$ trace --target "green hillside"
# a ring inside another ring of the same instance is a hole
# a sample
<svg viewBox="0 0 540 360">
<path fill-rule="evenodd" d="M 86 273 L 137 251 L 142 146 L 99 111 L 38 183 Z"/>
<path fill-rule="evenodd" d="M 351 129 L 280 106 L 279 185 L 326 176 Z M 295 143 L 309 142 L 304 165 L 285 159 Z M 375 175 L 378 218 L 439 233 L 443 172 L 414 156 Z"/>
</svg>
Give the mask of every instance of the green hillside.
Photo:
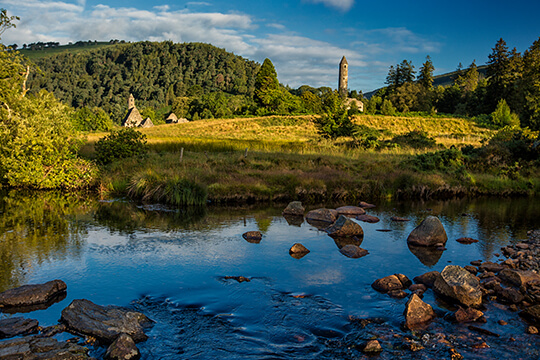
<svg viewBox="0 0 540 360">
<path fill-rule="evenodd" d="M 42 50 L 25 50 L 24 54 L 32 55 L 41 72 L 32 72 L 28 82 L 29 89 L 34 92 L 45 89 L 67 104 L 75 108 L 86 107 L 100 107 L 118 123 L 125 115 L 127 99 L 131 92 L 136 99 L 139 110 L 149 106 L 153 109 L 167 108 L 162 112 L 170 111 L 173 100 L 187 96 L 198 96 L 212 92 L 219 92 L 227 95 L 241 97 L 235 102 L 244 103 L 243 97 L 251 98 L 254 91 L 255 75 L 259 68 L 259 64 L 208 44 L 196 43 L 175 44 L 171 42 L 140 42 L 136 43 L 111 45 L 104 43 L 96 43 L 85 46 L 50 48 Z"/>
</svg>

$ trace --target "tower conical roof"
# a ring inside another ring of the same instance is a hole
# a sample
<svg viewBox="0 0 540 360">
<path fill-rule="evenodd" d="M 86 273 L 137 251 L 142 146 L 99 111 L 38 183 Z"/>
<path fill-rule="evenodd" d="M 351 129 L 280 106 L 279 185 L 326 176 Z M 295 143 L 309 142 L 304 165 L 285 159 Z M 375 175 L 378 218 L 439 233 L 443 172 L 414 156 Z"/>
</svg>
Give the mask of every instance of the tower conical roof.
<svg viewBox="0 0 540 360">
<path fill-rule="evenodd" d="M 345 56 L 343 56 L 340 63 L 341 65 L 344 64 L 348 64 L 348 63 Z"/>
</svg>

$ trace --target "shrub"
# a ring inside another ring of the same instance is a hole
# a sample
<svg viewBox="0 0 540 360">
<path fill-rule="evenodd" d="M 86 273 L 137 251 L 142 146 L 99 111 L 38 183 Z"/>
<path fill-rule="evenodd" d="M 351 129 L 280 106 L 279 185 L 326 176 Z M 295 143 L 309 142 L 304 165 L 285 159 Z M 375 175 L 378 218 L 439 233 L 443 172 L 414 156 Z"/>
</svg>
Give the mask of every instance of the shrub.
<svg viewBox="0 0 540 360">
<path fill-rule="evenodd" d="M 392 116 L 396 115 L 396 110 L 391 101 L 387 99 L 385 99 L 382 104 L 381 107 L 381 112 L 383 115 Z"/>
<path fill-rule="evenodd" d="M 511 112 L 510 108 L 504 99 L 501 99 L 498 104 L 495 110 L 491 115 L 491 122 L 495 127 L 500 128 L 507 126 L 519 126 L 520 122 L 519 123 L 519 118 L 517 114 Z"/>
<path fill-rule="evenodd" d="M 144 155 L 147 151 L 146 140 L 146 135 L 143 134 L 131 128 L 126 128 L 114 132 L 98 141 L 95 146 L 96 159 L 99 164 L 107 164 L 113 162 L 114 160 Z"/>
<path fill-rule="evenodd" d="M 381 135 L 381 132 L 375 129 L 365 125 L 357 125 L 353 133 L 354 138 L 353 143 L 354 147 L 361 147 L 365 149 L 375 149 L 380 147 L 381 143 L 379 139 Z"/>
<path fill-rule="evenodd" d="M 461 151 L 455 147 L 448 149 L 417 155 L 412 159 L 412 164 L 417 170 L 426 171 L 458 171 L 465 166 L 464 157 Z"/>
<path fill-rule="evenodd" d="M 399 144 L 402 147 L 407 147 L 417 149 L 433 148 L 436 144 L 436 140 L 428 136 L 426 132 L 419 130 L 414 130 L 404 135 L 399 135 L 395 137 L 391 140 L 391 143 Z"/>
</svg>

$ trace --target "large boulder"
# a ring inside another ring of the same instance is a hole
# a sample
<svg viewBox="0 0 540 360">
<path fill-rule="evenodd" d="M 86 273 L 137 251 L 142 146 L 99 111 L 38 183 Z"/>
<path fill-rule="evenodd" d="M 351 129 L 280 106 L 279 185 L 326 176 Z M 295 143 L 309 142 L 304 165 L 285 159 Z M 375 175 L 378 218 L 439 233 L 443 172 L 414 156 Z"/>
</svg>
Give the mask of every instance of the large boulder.
<svg viewBox="0 0 540 360">
<path fill-rule="evenodd" d="M 73 360 L 94 359 L 88 355 L 88 349 L 72 342 L 60 342 L 53 338 L 32 336 L 18 338 L 2 341 L 0 343 L 0 359 L 21 359 L 36 360 L 40 359 Z"/>
<path fill-rule="evenodd" d="M 405 326 L 409 329 L 416 329 L 424 326 L 434 319 L 436 315 L 433 309 L 430 305 L 426 303 L 416 294 L 412 294 L 407 303 L 406 304 L 404 313 L 405 319 Z"/>
<path fill-rule="evenodd" d="M 327 225 L 335 222 L 337 218 L 338 214 L 336 210 L 332 209 L 320 208 L 322 209 L 317 209 L 309 211 L 306 215 L 306 220 L 308 220 L 318 222 L 326 223 Z"/>
<path fill-rule="evenodd" d="M 38 332 L 38 321 L 33 319 L 28 319 L 21 317 L 13 317 L 11 318 L 0 319 L 0 338 L 8 338 L 21 335 L 26 335 Z"/>
<path fill-rule="evenodd" d="M 482 301 L 482 292 L 480 286 L 479 279 L 461 266 L 450 265 L 445 267 L 438 277 L 436 279 L 433 288 L 436 293 L 444 297 L 466 306 L 479 306 Z"/>
<path fill-rule="evenodd" d="M 120 334 L 124 333 L 128 335 L 136 342 L 144 341 L 148 338 L 143 329 L 151 324 L 151 320 L 141 313 L 118 307 L 112 306 L 99 306 L 88 300 L 84 299 L 76 299 L 67 308 L 63 309 L 60 321 L 66 325 L 69 330 L 78 333 L 92 336 L 107 343 L 112 343 Z"/>
<path fill-rule="evenodd" d="M 0 308 L 17 307 L 21 307 L 30 306 L 52 302 L 66 292 L 67 286 L 62 280 L 54 280 L 43 284 L 38 284 L 26 285 L 5 291 L 0 294 Z"/>
<path fill-rule="evenodd" d="M 300 201 L 294 201 L 289 203 L 287 207 L 283 210 L 282 214 L 285 215 L 299 216 L 303 216 L 305 211 L 305 209 Z"/>
<path fill-rule="evenodd" d="M 330 226 L 325 230 L 329 236 L 334 237 L 358 237 L 363 238 L 363 230 L 360 225 L 344 215 L 340 215 L 338 219 Z"/>
<path fill-rule="evenodd" d="M 362 215 L 366 213 L 364 209 L 360 207 L 354 206 L 344 206 L 336 209 L 336 210 L 340 215 L 351 216 L 355 216 Z"/>
<path fill-rule="evenodd" d="M 419 246 L 435 246 L 444 245 L 447 241 L 448 238 L 445 230 L 440 220 L 436 217 L 430 215 L 423 220 L 410 234 L 407 239 L 408 244 Z"/>
</svg>

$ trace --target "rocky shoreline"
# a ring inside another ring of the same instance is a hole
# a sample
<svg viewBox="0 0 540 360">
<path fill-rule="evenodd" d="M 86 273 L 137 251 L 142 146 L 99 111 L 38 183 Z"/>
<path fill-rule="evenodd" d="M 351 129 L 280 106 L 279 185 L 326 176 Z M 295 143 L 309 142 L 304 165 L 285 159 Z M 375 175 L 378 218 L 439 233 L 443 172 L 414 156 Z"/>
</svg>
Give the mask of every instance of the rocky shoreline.
<svg viewBox="0 0 540 360">
<path fill-rule="evenodd" d="M 26 359 L 30 360 L 47 359 L 82 359 L 93 359 L 89 354 L 89 350 L 85 345 L 90 343 L 99 345 L 108 346 L 104 358 L 110 360 L 135 360 L 140 358 L 140 353 L 136 346 L 137 342 L 145 341 L 148 337 L 143 331 L 154 323 L 143 314 L 129 309 L 113 306 L 101 306 L 84 299 L 77 299 L 72 301 L 70 305 L 63 310 L 59 324 L 43 328 L 39 324 L 37 320 L 20 317 L 11 317 L 0 320 L 0 339 L 14 338 L 0 341 L 0 359 Z M 2 312 L 9 313 L 29 312 L 35 310 L 39 306 L 42 310 L 65 298 L 67 286 L 62 280 L 54 280 L 43 284 L 26 285 L 0 293 L 0 307 Z M 68 332 L 77 336 L 67 341 L 59 341 L 52 337 L 63 332 Z"/>
</svg>

